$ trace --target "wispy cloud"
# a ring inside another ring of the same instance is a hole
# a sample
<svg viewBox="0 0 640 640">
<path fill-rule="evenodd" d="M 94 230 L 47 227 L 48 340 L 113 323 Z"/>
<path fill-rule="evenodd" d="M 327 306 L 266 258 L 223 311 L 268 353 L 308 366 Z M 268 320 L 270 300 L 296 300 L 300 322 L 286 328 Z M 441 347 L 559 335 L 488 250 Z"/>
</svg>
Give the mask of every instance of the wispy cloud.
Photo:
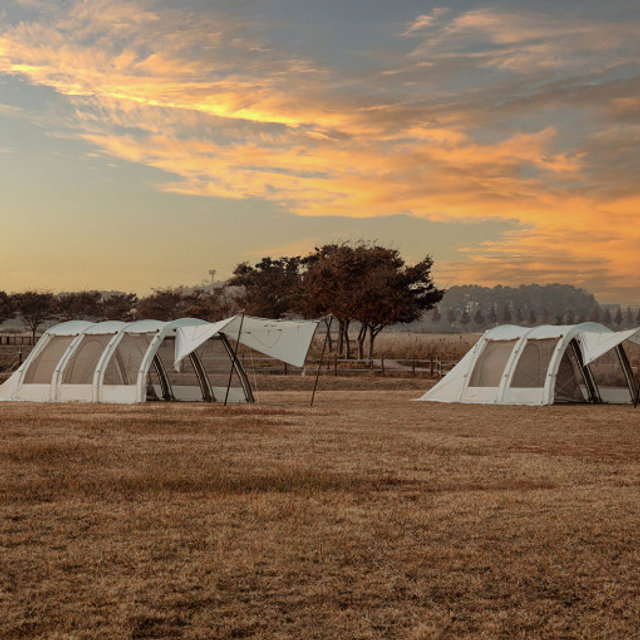
<svg viewBox="0 0 640 640">
<path fill-rule="evenodd" d="M 417 32 L 433 26 L 445 15 L 450 12 L 448 8 L 436 8 L 431 13 L 423 14 L 416 17 L 407 27 L 403 34 L 404 36 L 408 36 Z"/>
<path fill-rule="evenodd" d="M 637 21 L 629 23 L 618 22 L 608 23 L 589 21 L 573 16 L 569 19 L 563 20 L 556 15 L 516 13 L 480 8 L 453 16 L 436 30 L 409 29 L 406 35 L 412 35 L 421 41 L 410 54 L 417 59 L 466 59 L 476 66 L 496 67 L 527 73 L 555 70 L 565 73 L 579 69 L 604 70 L 614 65 L 636 61 L 637 50 Z"/>
<path fill-rule="evenodd" d="M 316 60 L 289 53 L 271 42 L 268 28 L 209 13 L 193 13 L 116 0 L 69 2 L 64 9 L 46 3 L 36 17 L 0 27 L 0 73 L 53 89 L 73 106 L 66 135 L 79 136 L 103 154 L 161 169 L 168 179 L 157 188 L 175 193 L 228 198 L 261 197 L 302 215 L 378 216 L 402 212 L 437 220 L 518 219 L 522 229 L 490 244 L 470 248 L 461 264 L 448 267 L 452 280 L 559 279 L 565 271 L 582 283 L 595 283 L 594 264 L 604 284 L 623 277 L 640 286 L 635 218 L 640 201 L 636 172 L 640 132 L 639 21 L 596 23 L 580 19 L 568 24 L 549 15 L 518 14 L 483 8 L 458 13 L 442 8 L 417 16 L 396 37 L 409 48 L 382 67 L 357 76 Z"/>
</svg>

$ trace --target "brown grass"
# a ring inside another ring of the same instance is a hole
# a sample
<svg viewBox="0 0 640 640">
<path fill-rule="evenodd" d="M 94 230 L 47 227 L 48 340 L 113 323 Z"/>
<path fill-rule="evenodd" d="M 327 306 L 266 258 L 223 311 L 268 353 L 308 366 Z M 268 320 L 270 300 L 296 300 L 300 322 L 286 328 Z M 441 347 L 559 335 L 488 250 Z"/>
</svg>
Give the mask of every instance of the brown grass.
<svg viewBox="0 0 640 640">
<path fill-rule="evenodd" d="M 459 406 L 408 402 L 416 391 L 378 389 L 370 391 L 323 391 L 310 410 L 307 392 L 263 392 L 263 406 L 150 405 L 137 407 L 0 404 L 0 638 L 373 638 L 550 638 L 634 638 L 640 625 L 640 584 L 638 538 L 640 519 L 640 412 L 626 407 L 589 406 L 538 408 Z"/>
<path fill-rule="evenodd" d="M 396 332 L 387 331 L 380 334 L 375 343 L 375 351 L 377 356 L 383 355 L 390 358 L 409 359 L 415 358 L 425 360 L 431 358 L 447 361 L 459 361 L 477 341 L 482 333 L 448 334 Z"/>
</svg>

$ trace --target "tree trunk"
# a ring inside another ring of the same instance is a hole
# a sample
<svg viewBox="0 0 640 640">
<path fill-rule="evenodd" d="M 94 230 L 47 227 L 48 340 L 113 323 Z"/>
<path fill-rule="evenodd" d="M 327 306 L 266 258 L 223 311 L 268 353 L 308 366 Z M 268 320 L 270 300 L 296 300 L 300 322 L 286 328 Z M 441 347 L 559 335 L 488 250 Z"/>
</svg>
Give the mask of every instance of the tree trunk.
<svg viewBox="0 0 640 640">
<path fill-rule="evenodd" d="M 368 347 L 369 351 L 369 360 L 373 359 L 375 337 L 374 330 L 373 326 L 369 326 L 369 343 Z"/>
<path fill-rule="evenodd" d="M 364 358 L 364 341 L 366 337 L 367 329 L 367 324 L 362 323 L 359 331 L 357 339 L 358 353 L 358 359 L 363 360 Z"/>
<path fill-rule="evenodd" d="M 327 339 L 326 348 L 330 354 L 333 350 L 333 343 L 332 336 L 330 331 L 331 321 L 331 317 L 323 319 L 326 327 L 326 333 Z"/>
<path fill-rule="evenodd" d="M 374 354 L 374 347 L 375 339 L 380 332 L 385 327 L 381 326 L 369 325 L 369 358 L 372 359 Z"/>
<path fill-rule="evenodd" d="M 351 354 L 348 329 L 350 322 L 347 320 L 343 319 L 339 321 L 339 332 L 337 350 L 341 356 L 345 355 L 345 349 L 346 351 L 346 358 L 350 360 Z"/>
<path fill-rule="evenodd" d="M 349 329 L 350 321 L 345 319 L 344 324 L 344 335 L 343 337 L 346 348 L 346 359 L 350 359 L 352 355 L 351 352 L 351 346 L 349 338 Z"/>
</svg>

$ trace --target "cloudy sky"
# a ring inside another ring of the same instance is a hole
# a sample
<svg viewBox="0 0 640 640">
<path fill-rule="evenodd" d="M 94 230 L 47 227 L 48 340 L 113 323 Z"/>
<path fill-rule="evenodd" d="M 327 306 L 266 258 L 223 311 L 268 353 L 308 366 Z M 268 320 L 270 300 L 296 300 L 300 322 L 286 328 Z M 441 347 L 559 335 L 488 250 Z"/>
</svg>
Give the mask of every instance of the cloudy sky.
<svg viewBox="0 0 640 640">
<path fill-rule="evenodd" d="M 364 238 L 397 247 L 410 262 L 432 253 L 438 285 L 570 282 L 590 289 L 603 301 L 640 302 L 640 4 L 626 0 L 560 2 L 545 0 L 419 2 L 402 0 L 3 0 L 0 6 L 0 220 L 4 240 L 0 257 L 0 289 L 46 288 L 54 290 L 96 288 L 148 291 L 153 286 L 197 283 L 213 268 L 223 277 L 240 261 L 304 252 L 323 242 Z"/>
</svg>

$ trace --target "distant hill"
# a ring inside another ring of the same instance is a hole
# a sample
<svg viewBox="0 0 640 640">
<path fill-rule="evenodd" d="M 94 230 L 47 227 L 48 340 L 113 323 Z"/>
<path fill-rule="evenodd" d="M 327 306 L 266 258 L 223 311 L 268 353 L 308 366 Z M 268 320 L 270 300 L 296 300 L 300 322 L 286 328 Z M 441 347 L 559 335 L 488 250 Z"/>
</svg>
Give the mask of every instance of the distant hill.
<svg viewBox="0 0 640 640">
<path fill-rule="evenodd" d="M 476 285 L 453 286 L 449 289 L 438 306 L 437 310 L 427 313 L 423 319 L 412 325 L 412 329 L 428 331 L 479 331 L 502 323 L 527 324 L 569 324 L 591 320 L 611 322 L 611 312 L 602 309 L 593 294 L 569 284 L 559 284 L 541 285 L 533 284 L 514 287 L 503 286 L 487 287 Z"/>
<path fill-rule="evenodd" d="M 526 318 L 532 309 L 536 314 L 545 311 L 553 318 L 571 311 L 576 315 L 589 315 L 592 310 L 600 307 L 594 295 L 580 288 L 566 284 L 557 284 L 541 285 L 534 284 L 515 287 L 496 286 L 492 288 L 475 285 L 454 286 L 449 289 L 440 304 L 442 309 L 453 309 L 461 313 L 465 310 L 473 314 L 479 307 L 482 312 L 489 312 L 493 306 L 499 313 L 506 305 L 513 315 L 519 310 Z"/>
</svg>

